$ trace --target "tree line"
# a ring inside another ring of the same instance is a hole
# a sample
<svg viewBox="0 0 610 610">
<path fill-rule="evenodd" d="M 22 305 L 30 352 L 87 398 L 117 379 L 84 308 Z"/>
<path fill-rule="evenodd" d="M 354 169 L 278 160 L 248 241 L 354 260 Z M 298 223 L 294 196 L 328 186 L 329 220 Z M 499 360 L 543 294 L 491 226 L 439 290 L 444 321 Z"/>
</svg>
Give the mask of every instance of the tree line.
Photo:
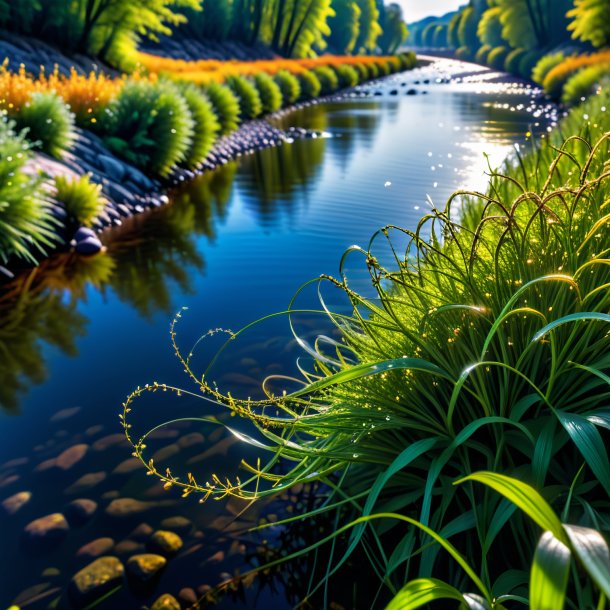
<svg viewBox="0 0 610 610">
<path fill-rule="evenodd" d="M 456 49 L 464 59 L 474 59 L 482 47 L 504 48 L 507 54 L 514 50 L 521 50 L 525 53 L 535 51 L 543 52 L 576 43 L 581 45 L 602 48 L 610 45 L 610 2 L 606 0 L 471 0 L 449 18 L 431 20 L 411 28 L 409 42 L 415 46 Z"/>
<path fill-rule="evenodd" d="M 393 54 L 407 37 L 407 30 L 400 5 L 393 3 L 385 5 L 384 0 L 19 0 L 0 0 L 0 27 L 51 41 L 72 52 L 91 54 L 114 63 L 131 50 L 144 38 L 156 40 L 161 36 L 177 33 L 215 42 L 238 40 L 250 45 L 264 44 L 280 55 L 288 57 L 308 57 L 327 51 L 342 54 L 371 53 Z"/>
</svg>

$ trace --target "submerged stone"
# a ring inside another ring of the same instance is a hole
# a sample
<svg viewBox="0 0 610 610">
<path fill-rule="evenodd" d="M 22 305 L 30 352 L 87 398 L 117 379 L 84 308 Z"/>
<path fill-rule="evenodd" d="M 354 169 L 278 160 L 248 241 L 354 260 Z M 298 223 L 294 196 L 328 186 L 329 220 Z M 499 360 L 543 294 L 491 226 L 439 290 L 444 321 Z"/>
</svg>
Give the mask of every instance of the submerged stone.
<svg viewBox="0 0 610 610">
<path fill-rule="evenodd" d="M 123 565 L 118 558 L 109 556 L 99 558 L 78 572 L 72 579 L 69 586 L 69 595 L 74 605 L 78 608 L 82 608 L 95 601 L 122 583 L 123 579 L 124 569 Z"/>
</svg>

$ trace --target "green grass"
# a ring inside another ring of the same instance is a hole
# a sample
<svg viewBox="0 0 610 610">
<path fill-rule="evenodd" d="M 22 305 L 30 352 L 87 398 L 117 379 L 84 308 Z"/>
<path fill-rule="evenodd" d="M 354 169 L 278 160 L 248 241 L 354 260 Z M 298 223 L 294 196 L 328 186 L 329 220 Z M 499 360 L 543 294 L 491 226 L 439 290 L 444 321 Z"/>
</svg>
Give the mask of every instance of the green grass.
<svg viewBox="0 0 610 610">
<path fill-rule="evenodd" d="M 262 72 L 254 76 L 254 83 L 260 95 L 264 113 L 272 113 L 281 109 L 283 104 L 283 98 L 281 88 L 270 75 Z"/>
<path fill-rule="evenodd" d="M 232 90 L 239 100 L 241 121 L 257 118 L 263 113 L 263 103 L 258 90 L 250 79 L 240 76 L 232 76 L 227 79 L 226 83 Z"/>
<path fill-rule="evenodd" d="M 230 87 L 216 83 L 212 83 L 205 87 L 205 92 L 213 106 L 215 113 L 220 124 L 221 135 L 225 135 L 237 129 L 239 125 L 240 115 L 240 105 L 238 96 L 234 93 Z"/>
<path fill-rule="evenodd" d="M 66 210 L 72 223 L 77 226 L 82 225 L 87 226 L 91 226 L 100 213 L 104 210 L 106 202 L 101 193 L 101 185 L 91 182 L 89 175 L 84 175 L 79 178 L 71 178 L 64 176 L 59 176 L 55 177 L 56 199 L 62 204 Z"/>
<path fill-rule="evenodd" d="M 24 259 L 30 263 L 36 264 L 39 257 L 44 255 L 57 244 L 58 239 L 53 229 L 56 224 L 51 213 L 51 204 L 44 191 L 40 177 L 23 171 L 26 163 L 32 157 L 30 146 L 26 139 L 26 132 L 17 132 L 14 122 L 8 120 L 4 113 L 0 113 L 0 261 L 5 263 L 13 257 Z"/>
<path fill-rule="evenodd" d="M 347 536 L 338 546 L 317 589 L 345 564 L 356 548 L 363 548 L 386 596 L 396 594 L 411 578 L 437 579 L 460 594 L 474 583 L 487 608 L 501 594 L 528 601 L 531 559 L 539 551 L 540 530 L 506 498 L 479 485 L 453 483 L 482 471 L 513 477 L 535 489 L 561 521 L 602 533 L 610 528 L 610 464 L 607 451 L 610 422 L 610 242 L 607 237 L 610 220 L 610 95 L 606 91 L 573 111 L 554 132 L 492 175 L 486 193 L 455 193 L 443 209 L 434 209 L 412 230 L 389 226 L 377 231 L 366 248 L 351 247 L 342 258 L 339 278 L 325 276 L 318 280 L 325 303 L 345 294 L 353 304 L 350 316 L 325 310 L 341 339 L 316 342 L 312 367 L 301 366 L 304 388 L 262 401 L 241 400 L 220 393 L 211 380 L 211 370 L 195 371 L 192 364 L 194 348 L 183 353 L 176 340 L 176 325 L 171 330 L 177 355 L 198 391 L 256 426 L 259 438 L 250 442 L 270 455 L 266 463 L 247 466 L 241 479 L 201 483 L 159 471 L 143 455 L 147 435 L 132 439 L 137 453 L 153 475 L 185 492 L 220 498 L 231 495 L 252 499 L 273 495 L 302 481 L 323 480 L 335 494 L 324 510 L 337 510 Z M 572 584 L 565 589 L 563 577 L 551 577 L 551 586 L 565 592 L 567 609 L 603 608 L 595 578 L 580 579 L 574 566 Z M 376 298 L 367 298 L 351 290 L 344 268 L 356 266 L 359 259 L 369 272 Z M 430 540 L 432 533 L 466 558 L 457 570 Z M 125 403 L 124 418 L 142 393 L 167 388 L 158 384 L 137 389 Z M 546 528 L 574 554 L 575 548 L 557 528 Z M 395 258 L 392 266 L 381 265 L 389 253 Z M 241 331 L 230 336 L 227 344 L 240 338 Z M 400 252 L 396 243 L 408 243 Z"/>
<path fill-rule="evenodd" d="M 301 86 L 297 77 L 287 70 L 280 70 L 275 76 L 275 80 L 279 87 L 283 98 L 286 104 L 292 104 L 299 100 L 301 93 Z"/>
</svg>

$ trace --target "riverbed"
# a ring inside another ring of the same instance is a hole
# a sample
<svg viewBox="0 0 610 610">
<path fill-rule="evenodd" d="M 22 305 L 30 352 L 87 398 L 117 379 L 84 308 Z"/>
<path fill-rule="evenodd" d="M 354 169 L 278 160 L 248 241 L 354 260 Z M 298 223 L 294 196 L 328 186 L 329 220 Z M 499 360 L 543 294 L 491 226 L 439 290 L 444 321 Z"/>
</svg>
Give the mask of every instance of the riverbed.
<svg viewBox="0 0 610 610">
<path fill-rule="evenodd" d="M 283 129 L 298 126 L 318 135 L 244 156 L 171 192 L 171 205 L 131 219 L 102 236 L 108 252 L 90 259 L 64 253 L 45 262 L 38 270 L 21 274 L 0 293 L 0 433 L 0 534 L 0 607 L 69 608 L 78 603 L 68 584 L 75 573 L 99 556 L 117 557 L 122 563 L 152 548 L 151 533 L 170 530 L 181 538 L 182 548 L 168 554 L 167 566 L 145 586 L 130 581 L 96 607 L 136 609 L 169 592 L 185 606 L 212 587 L 260 561 L 260 539 L 246 531 L 262 517 L 272 520 L 304 508 L 306 488 L 243 515 L 236 501 L 204 505 L 163 490 L 132 458 L 118 419 L 122 401 L 137 385 L 158 381 L 194 390 L 173 352 L 168 331 L 176 313 L 184 307 L 178 326 L 178 342 L 185 350 L 210 329 L 238 329 L 265 315 L 284 310 L 301 285 L 321 274 L 337 275 L 342 253 L 353 244 L 366 247 L 373 232 L 387 224 L 413 229 L 432 206 L 442 208 L 455 189 L 485 189 L 486 174 L 534 137 L 543 137 L 557 119 L 557 112 L 530 86 L 470 64 L 434 59 L 430 65 L 377 82 L 345 99 L 307 107 L 270 119 Z M 300 351 L 283 316 L 256 325 L 227 350 L 212 371 L 222 389 L 243 397 L 259 395 L 261 382 L 270 375 L 295 374 Z M 151 448 L 158 465 L 202 473 L 235 474 L 245 450 L 235 439 L 213 424 L 178 423 L 158 432 Z M 219 416 L 218 407 L 195 400 L 174 401 L 160 395 L 144 401 L 133 422 L 142 431 L 164 420 L 197 415 Z M 222 607 L 290 608 L 290 579 L 279 577 L 276 584 L 238 600 L 226 599 Z M 51 538 L 32 536 L 28 524 L 50 515 L 72 514 Z M 365 261 L 354 254 L 345 265 L 352 289 L 368 291 Z M 310 315 L 297 320 L 299 335 L 311 341 L 328 327 L 322 316 Z M 195 364 L 203 371 L 224 334 L 219 332 L 202 342 Z M 298 297 L 299 307 L 320 309 L 315 286 Z M 331 293 L 328 306 L 349 312 Z M 270 531 L 271 547 L 281 534 Z"/>
</svg>

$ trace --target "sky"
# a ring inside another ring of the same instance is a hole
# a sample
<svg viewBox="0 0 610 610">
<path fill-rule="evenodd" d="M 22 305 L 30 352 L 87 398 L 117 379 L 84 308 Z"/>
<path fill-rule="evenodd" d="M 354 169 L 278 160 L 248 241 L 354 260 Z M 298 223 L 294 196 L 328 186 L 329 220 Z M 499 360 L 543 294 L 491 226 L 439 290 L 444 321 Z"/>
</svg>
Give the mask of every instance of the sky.
<svg viewBox="0 0 610 610">
<path fill-rule="evenodd" d="M 408 23 L 417 21 L 430 15 L 441 15 L 449 11 L 454 10 L 467 1 L 465 0 L 393 0 L 403 7 L 405 19 Z"/>
</svg>

